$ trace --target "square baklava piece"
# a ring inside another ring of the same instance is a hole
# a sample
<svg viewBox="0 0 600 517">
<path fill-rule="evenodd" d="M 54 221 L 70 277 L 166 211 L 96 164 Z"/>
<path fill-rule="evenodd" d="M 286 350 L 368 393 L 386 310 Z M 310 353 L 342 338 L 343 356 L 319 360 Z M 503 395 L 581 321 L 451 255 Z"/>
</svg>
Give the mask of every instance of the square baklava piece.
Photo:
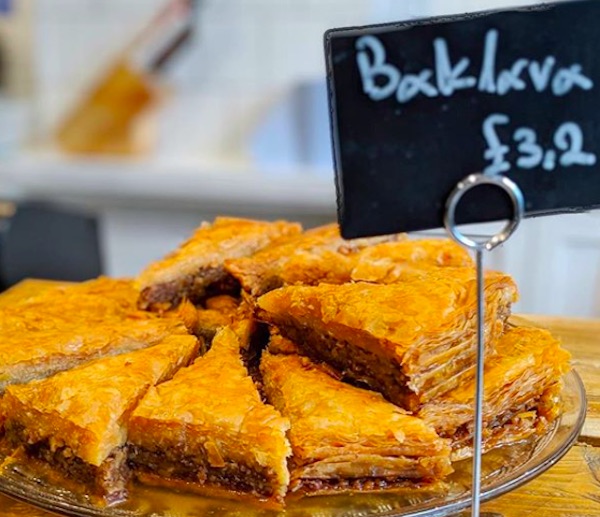
<svg viewBox="0 0 600 517">
<path fill-rule="evenodd" d="M 278 328 L 282 335 L 295 342 L 305 354 L 314 360 L 327 363 L 347 379 L 380 392 L 390 401 L 412 411 L 437 396 L 451 390 L 473 375 L 475 358 L 476 324 L 476 282 L 474 270 L 468 268 L 440 268 L 427 275 L 418 275 L 397 284 L 382 285 L 360 282 L 342 285 L 288 286 L 270 292 L 258 299 L 258 317 Z M 510 276 L 489 271 L 485 277 L 485 333 L 488 352 L 492 354 L 497 340 L 504 330 L 510 307 L 517 297 L 516 286 Z"/>
</svg>

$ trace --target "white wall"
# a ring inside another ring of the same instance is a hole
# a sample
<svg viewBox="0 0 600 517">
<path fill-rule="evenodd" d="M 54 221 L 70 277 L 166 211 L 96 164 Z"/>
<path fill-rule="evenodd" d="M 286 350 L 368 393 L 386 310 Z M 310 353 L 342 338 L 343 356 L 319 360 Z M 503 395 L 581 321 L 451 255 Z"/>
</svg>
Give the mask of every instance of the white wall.
<svg viewBox="0 0 600 517">
<path fill-rule="evenodd" d="M 542 3 L 541 1 L 531 0 L 441 0 L 431 0 L 427 2 L 429 11 L 428 15 L 442 15 L 455 14 L 505 8 L 533 5 Z"/>
</svg>

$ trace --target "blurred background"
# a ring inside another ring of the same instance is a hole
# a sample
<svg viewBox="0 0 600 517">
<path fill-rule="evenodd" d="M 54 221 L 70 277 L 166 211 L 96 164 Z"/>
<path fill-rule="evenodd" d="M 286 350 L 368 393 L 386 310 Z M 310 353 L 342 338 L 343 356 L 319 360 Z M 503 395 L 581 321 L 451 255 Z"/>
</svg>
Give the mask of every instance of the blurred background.
<svg viewBox="0 0 600 517">
<path fill-rule="evenodd" d="M 135 275 L 144 265 L 172 249 L 202 221 L 220 214 L 297 219 L 309 227 L 335 219 L 335 200 L 326 97 L 322 36 L 328 28 L 531 4 L 515 0 L 159 0 L 0 0 L 0 282 L 4 288 L 27 276 L 79 280 L 102 273 L 117 276 Z M 527 220 L 509 244 L 493 253 L 488 265 L 514 274 L 523 292 L 517 311 L 600 317 L 600 218 L 597 213 Z"/>
</svg>

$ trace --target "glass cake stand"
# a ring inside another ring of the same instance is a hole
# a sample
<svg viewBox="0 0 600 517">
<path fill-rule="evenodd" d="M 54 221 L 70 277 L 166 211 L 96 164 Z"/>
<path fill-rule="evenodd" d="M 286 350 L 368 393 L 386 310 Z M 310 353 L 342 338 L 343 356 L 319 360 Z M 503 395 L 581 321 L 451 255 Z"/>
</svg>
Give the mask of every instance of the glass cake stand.
<svg viewBox="0 0 600 517">
<path fill-rule="evenodd" d="M 33 472 L 26 464 L 12 463 L 0 473 L 0 492 L 19 500 L 47 510 L 74 516 L 113 517 L 193 517 L 207 516 L 304 517 L 308 516 L 321 517 L 443 517 L 470 507 L 471 460 L 454 463 L 455 471 L 443 486 L 432 488 L 412 488 L 366 493 L 351 493 L 306 497 L 288 500 L 284 511 L 251 506 L 247 500 L 229 500 L 138 485 L 132 488 L 128 502 L 116 506 L 100 508 L 89 499 Z M 586 402 L 584 386 L 578 374 L 572 371 L 565 376 L 562 397 L 564 408 L 563 414 L 549 432 L 540 438 L 494 449 L 483 456 L 482 500 L 486 501 L 512 490 L 541 474 L 563 457 L 576 440 L 582 428 L 586 413 Z"/>
</svg>

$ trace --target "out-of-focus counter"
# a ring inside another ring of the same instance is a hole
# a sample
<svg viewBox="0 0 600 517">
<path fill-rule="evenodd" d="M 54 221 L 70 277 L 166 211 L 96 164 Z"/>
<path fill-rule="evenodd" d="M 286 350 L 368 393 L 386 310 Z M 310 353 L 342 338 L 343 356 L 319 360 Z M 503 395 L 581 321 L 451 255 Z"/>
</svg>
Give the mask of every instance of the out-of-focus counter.
<svg viewBox="0 0 600 517">
<path fill-rule="evenodd" d="M 239 161 L 175 161 L 95 158 L 71 158 L 60 155 L 39 155 L 33 154 L 0 162 L 0 195 L 16 198 L 30 197 L 92 208 L 110 206 L 148 208 L 163 207 L 196 210 L 203 209 L 222 211 L 224 206 L 257 213 L 266 212 L 332 216 L 335 211 L 335 200 L 333 172 L 298 168 L 269 170 L 260 169 Z"/>
</svg>

